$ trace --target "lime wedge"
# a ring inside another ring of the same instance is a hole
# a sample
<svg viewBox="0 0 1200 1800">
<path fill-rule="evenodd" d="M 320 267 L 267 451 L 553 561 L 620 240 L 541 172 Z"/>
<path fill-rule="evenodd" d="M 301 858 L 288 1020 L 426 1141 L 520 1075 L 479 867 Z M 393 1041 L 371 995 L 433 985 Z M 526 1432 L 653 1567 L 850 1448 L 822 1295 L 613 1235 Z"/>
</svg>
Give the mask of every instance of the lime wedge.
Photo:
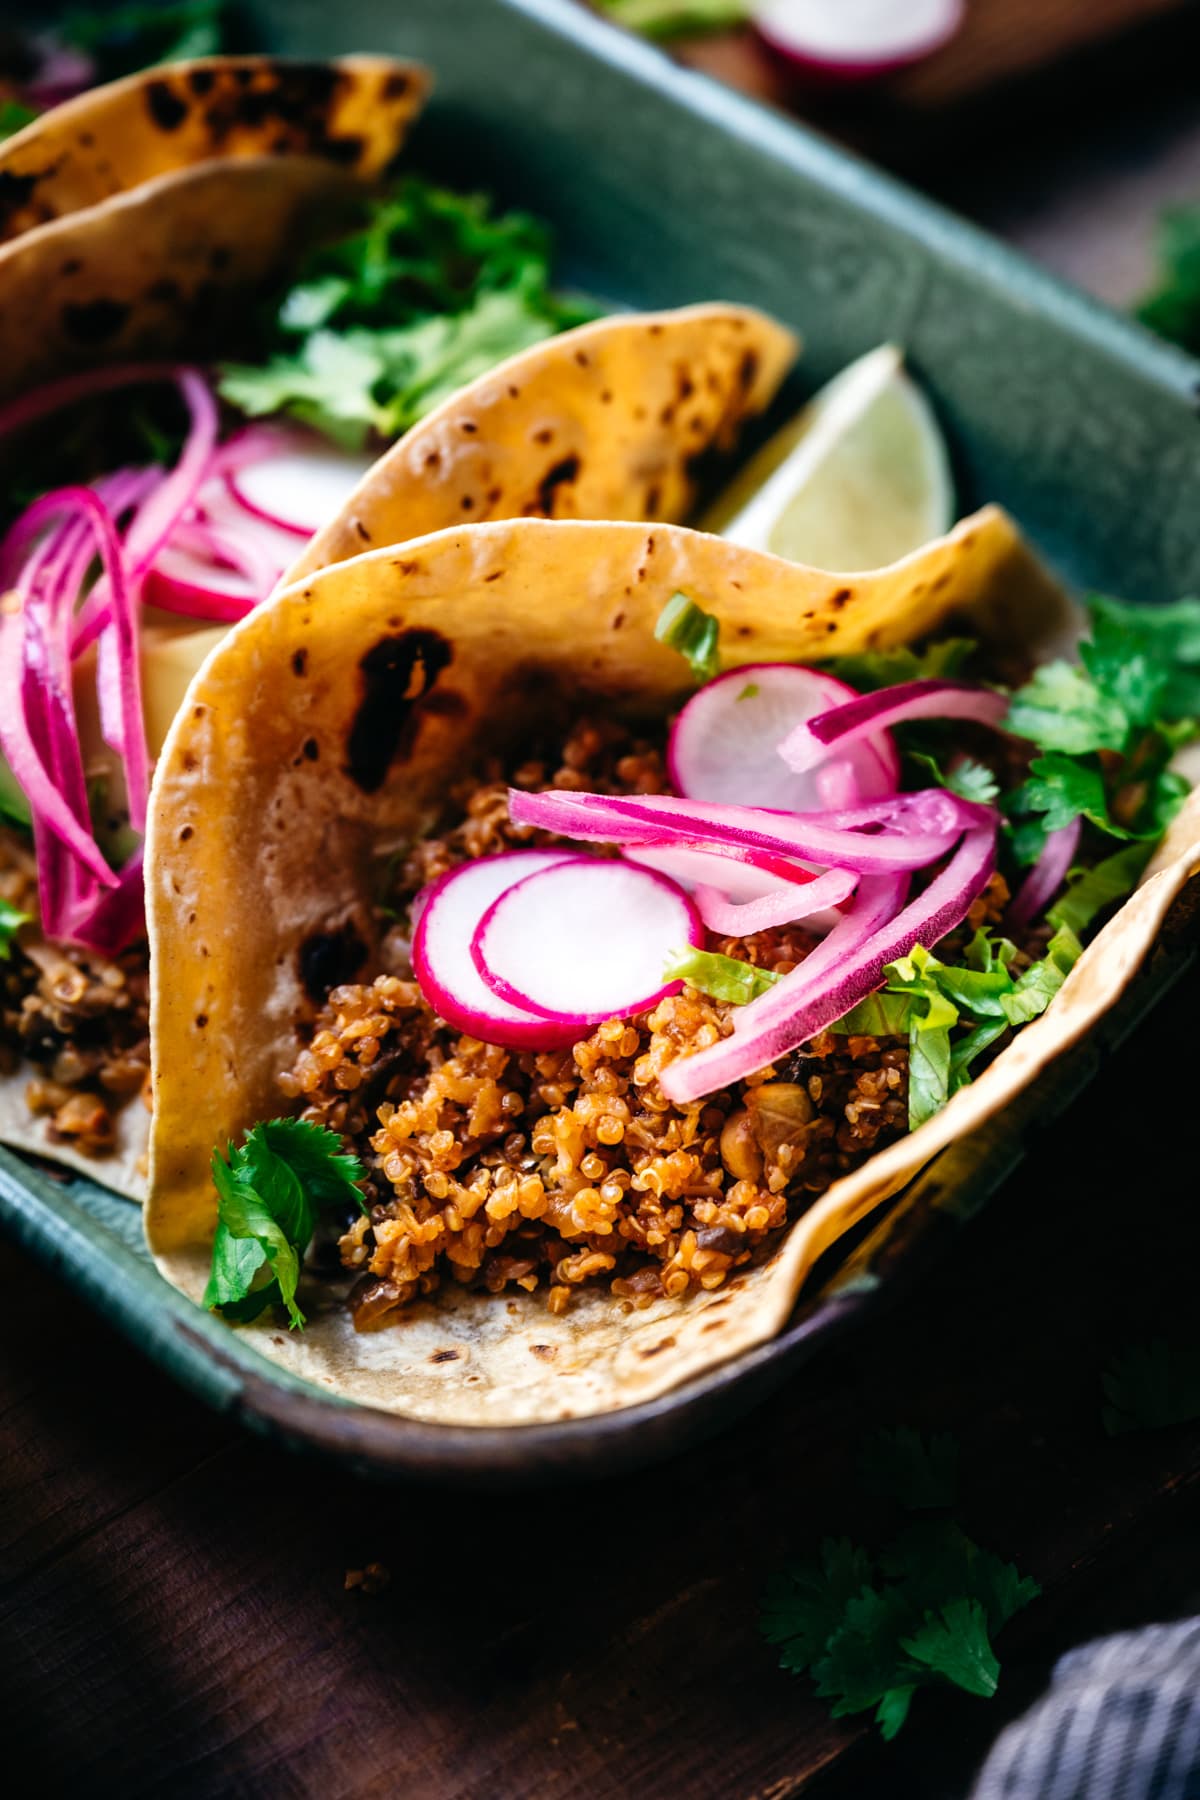
<svg viewBox="0 0 1200 1800">
<path fill-rule="evenodd" d="M 946 447 L 928 402 L 904 371 L 901 351 L 886 344 L 855 361 L 820 391 L 801 413 L 761 449 L 703 519 L 703 527 L 734 542 L 815 567 L 837 571 L 860 571 L 887 566 L 948 530 L 954 519 L 954 495 Z"/>
</svg>

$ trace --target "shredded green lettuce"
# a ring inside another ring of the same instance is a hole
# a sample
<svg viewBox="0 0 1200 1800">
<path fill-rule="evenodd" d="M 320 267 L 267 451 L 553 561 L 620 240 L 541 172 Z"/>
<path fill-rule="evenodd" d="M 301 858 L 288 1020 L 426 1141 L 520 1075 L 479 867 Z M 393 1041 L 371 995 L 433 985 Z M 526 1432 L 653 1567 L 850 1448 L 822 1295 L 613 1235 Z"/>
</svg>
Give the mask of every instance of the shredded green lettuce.
<svg viewBox="0 0 1200 1800">
<path fill-rule="evenodd" d="M 780 980 L 781 976 L 738 959 L 689 946 L 670 955 L 664 966 L 663 981 L 683 980 L 695 989 L 722 1003 L 745 1004 L 757 998 Z"/>
<path fill-rule="evenodd" d="M 1152 846 L 1142 843 L 1134 843 L 1091 867 L 1073 870 L 1069 875 L 1066 890 L 1045 915 L 1052 926 L 1069 928 L 1079 937 L 1099 913 L 1134 890 L 1152 854 Z"/>
<path fill-rule="evenodd" d="M 30 915 L 23 913 L 8 901 L 0 897 L 0 961 L 10 960 L 12 943 L 18 930 L 24 924 L 30 922 Z"/>
</svg>

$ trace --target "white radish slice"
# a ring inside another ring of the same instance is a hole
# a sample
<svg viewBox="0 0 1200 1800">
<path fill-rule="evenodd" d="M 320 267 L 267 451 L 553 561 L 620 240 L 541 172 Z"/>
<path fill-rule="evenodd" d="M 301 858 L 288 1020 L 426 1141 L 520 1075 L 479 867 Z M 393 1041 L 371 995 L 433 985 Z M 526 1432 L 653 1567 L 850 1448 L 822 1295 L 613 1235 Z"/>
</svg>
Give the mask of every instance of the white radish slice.
<svg viewBox="0 0 1200 1800">
<path fill-rule="evenodd" d="M 825 767 L 796 774 L 780 757 L 779 744 L 808 719 L 859 698 L 854 689 L 828 675 L 800 665 L 761 662 L 726 671 L 700 688 L 685 705 L 671 728 L 666 763 L 673 786 L 684 798 L 795 812 L 811 812 L 873 799 L 895 791 L 899 777 L 898 761 L 890 736 L 883 730 L 830 757 Z"/>
<path fill-rule="evenodd" d="M 685 945 L 703 943 L 703 926 L 694 905 L 676 882 L 628 862 L 576 856 L 526 878 L 500 895 L 479 921 L 472 943 L 472 954 L 481 977 L 495 995 L 579 1031 L 610 1018 L 643 1012 L 681 984 L 662 982 L 666 958 Z"/>
<path fill-rule="evenodd" d="M 233 498 L 251 515 L 299 537 L 308 538 L 339 513 L 371 465 L 370 459 L 335 450 L 327 445 L 301 443 L 231 471 L 225 478 Z"/>
<path fill-rule="evenodd" d="M 939 48 L 960 28 L 964 15 L 963 0 L 757 0 L 751 11 L 755 26 L 769 44 L 803 70 L 833 80 L 851 80 L 880 75 L 907 66 Z"/>
<path fill-rule="evenodd" d="M 487 1042 L 518 1049 L 546 1050 L 569 1044 L 578 1033 L 499 997 L 483 980 L 471 955 L 471 941 L 481 919 L 500 895 L 529 876 L 549 870 L 553 865 L 578 858 L 574 851 L 530 849 L 499 854 L 464 864 L 444 874 L 418 897 L 419 911 L 412 943 L 412 965 L 421 990 L 431 1007 L 453 1028 Z"/>
</svg>

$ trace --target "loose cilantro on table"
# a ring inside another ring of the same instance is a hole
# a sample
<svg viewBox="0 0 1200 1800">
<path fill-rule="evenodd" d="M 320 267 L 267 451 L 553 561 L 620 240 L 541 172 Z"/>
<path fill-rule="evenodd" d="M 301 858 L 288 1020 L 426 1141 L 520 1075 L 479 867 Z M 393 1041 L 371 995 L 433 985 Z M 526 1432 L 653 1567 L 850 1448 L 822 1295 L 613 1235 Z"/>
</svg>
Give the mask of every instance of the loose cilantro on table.
<svg viewBox="0 0 1200 1800">
<path fill-rule="evenodd" d="M 1200 1346 L 1176 1347 L 1159 1338 L 1144 1345 L 1131 1346 L 1112 1359 L 1102 1378 L 1105 1403 L 1102 1416 L 1105 1430 L 1110 1435 L 1187 1423 L 1200 1419 Z"/>
<path fill-rule="evenodd" d="M 656 622 L 654 634 L 657 640 L 684 657 L 698 681 L 703 682 L 712 678 L 719 670 L 718 625 L 716 618 L 700 607 L 682 592 L 676 592 L 664 605 Z"/>
<path fill-rule="evenodd" d="M 949 1508 L 958 1498 L 958 1443 L 950 1433 L 938 1433 L 927 1439 L 911 1426 L 899 1425 L 876 1432 L 859 1446 L 858 1471 L 865 1485 L 873 1491 L 893 1499 L 910 1511 Z"/>
<path fill-rule="evenodd" d="M 550 244 L 543 226 L 522 212 L 496 213 L 484 196 L 458 194 L 411 175 L 390 196 L 371 205 L 360 228 L 312 252 L 266 322 L 261 361 L 227 366 L 220 387 L 225 397 L 249 415 L 288 412 L 349 447 L 396 435 L 451 394 L 507 357 L 596 314 L 594 306 L 558 295 L 550 287 Z"/>
<path fill-rule="evenodd" d="M 356 1157 L 342 1153 L 340 1138 L 324 1127 L 297 1119 L 279 1119 L 254 1126 L 226 1157 L 214 1151 L 211 1168 L 218 1195 L 218 1221 L 204 1303 L 237 1324 L 251 1321 L 270 1305 L 284 1305 L 293 1329 L 306 1322 L 295 1300 L 302 1261 L 322 1213 L 343 1213 L 349 1205 L 366 1210 L 358 1184 L 366 1173 Z"/>
<path fill-rule="evenodd" d="M 6 900 L 0 897 L 0 961 L 10 960 L 13 940 L 22 925 L 29 922 L 31 916 L 22 912 Z"/>
<path fill-rule="evenodd" d="M 815 1559 L 790 1565 L 768 1587 L 761 1620 L 766 1640 L 779 1646 L 781 1667 L 811 1677 L 836 1718 L 873 1709 L 884 1738 L 892 1738 L 904 1723 L 914 1694 L 921 1686 L 953 1686 L 983 1698 L 995 1693 L 1000 1667 L 991 1641 L 1008 1620 L 1039 1595 L 1039 1584 L 973 1541 L 952 1518 L 944 1517 L 911 1522 L 876 1555 L 846 1539 L 825 1539 Z M 873 1485 L 890 1493 L 906 1508 L 945 1507 L 955 1502 L 957 1483 L 957 1448 L 945 1434 L 927 1441 L 907 1427 L 879 1434 L 863 1448 L 861 1462 Z"/>
</svg>

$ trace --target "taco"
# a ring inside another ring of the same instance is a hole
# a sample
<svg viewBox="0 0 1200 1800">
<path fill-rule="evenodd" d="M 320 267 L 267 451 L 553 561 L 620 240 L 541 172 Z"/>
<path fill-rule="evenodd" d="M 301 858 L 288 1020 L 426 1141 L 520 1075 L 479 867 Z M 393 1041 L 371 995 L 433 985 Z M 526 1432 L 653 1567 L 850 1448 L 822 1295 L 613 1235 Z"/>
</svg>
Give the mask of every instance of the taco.
<svg viewBox="0 0 1200 1800">
<path fill-rule="evenodd" d="M 260 291 L 330 226 L 352 197 L 391 173 L 429 84 L 420 67 L 383 58 L 357 57 L 329 63 L 284 63 L 244 56 L 161 67 L 84 94 L 41 116 L 0 148 L 0 399 L 97 363 L 180 351 L 199 357 L 230 342 L 230 329 L 244 314 L 245 297 Z"/>
<path fill-rule="evenodd" d="M 359 160 L 296 154 L 286 133 L 270 158 L 232 126 L 210 157 L 29 229 L 0 251 L 0 320 L 10 355 L 0 374 L 24 390 L 0 410 L 0 447 L 10 454 L 11 523 L 0 552 L 11 600 L 0 618 L 0 660 L 19 700 L 0 721 L 0 1139 L 52 1154 L 136 1198 L 144 1191 L 148 1001 L 140 845 L 149 770 L 193 672 L 230 625 L 266 597 L 312 534 L 355 492 L 378 450 L 399 434 L 398 456 L 378 504 L 369 485 L 348 516 L 355 541 L 386 541 L 398 499 L 423 529 L 511 512 L 638 514 L 650 501 L 671 517 L 691 507 L 702 471 L 770 400 L 796 352 L 791 333 L 750 309 L 716 305 L 572 326 L 581 309 L 549 287 L 548 246 L 537 223 L 409 177 L 378 200 L 361 196 L 392 160 L 423 81 L 407 66 L 364 60 L 325 72 L 242 62 L 205 65 L 215 95 L 258 94 L 266 118 L 285 96 L 316 142 L 341 145 L 358 109 L 380 96 Z M 72 103 L 112 125 L 147 91 L 132 82 Z M 211 347 L 216 322 L 243 362 L 211 374 L 173 360 Z M 320 197 L 339 198 L 341 229 L 296 262 Z M 214 301 L 212 255 L 219 250 L 219 287 L 238 302 L 243 334 Z M 134 135 L 117 170 L 128 180 L 154 156 Z M 194 92 L 194 67 L 154 73 L 172 94 Z M 172 361 L 123 363 L 112 358 L 154 352 Z M 686 417 L 671 401 L 694 382 Z M 36 127 L 53 139 L 58 113 Z"/>
<path fill-rule="evenodd" d="M 147 1237 L 167 1278 L 247 1331 L 262 1353 L 344 1397 L 423 1419 L 466 1424 L 557 1420 L 643 1400 L 780 1329 L 816 1259 L 954 1138 L 986 1121 L 1088 1031 L 1132 979 L 1200 855 L 1200 815 L 1169 765 L 1192 694 L 1122 690 L 1124 649 L 1145 615 L 1097 614 L 1084 665 L 1036 661 L 1041 640 L 1059 629 L 1062 597 L 1003 514 L 989 507 L 905 562 L 865 576 L 825 575 L 677 527 L 528 520 L 463 528 L 351 558 L 295 583 L 237 627 L 195 678 L 157 767 L 147 843 L 155 1099 Z M 1160 672 L 1174 654 L 1161 633 L 1145 654 Z"/>
</svg>

